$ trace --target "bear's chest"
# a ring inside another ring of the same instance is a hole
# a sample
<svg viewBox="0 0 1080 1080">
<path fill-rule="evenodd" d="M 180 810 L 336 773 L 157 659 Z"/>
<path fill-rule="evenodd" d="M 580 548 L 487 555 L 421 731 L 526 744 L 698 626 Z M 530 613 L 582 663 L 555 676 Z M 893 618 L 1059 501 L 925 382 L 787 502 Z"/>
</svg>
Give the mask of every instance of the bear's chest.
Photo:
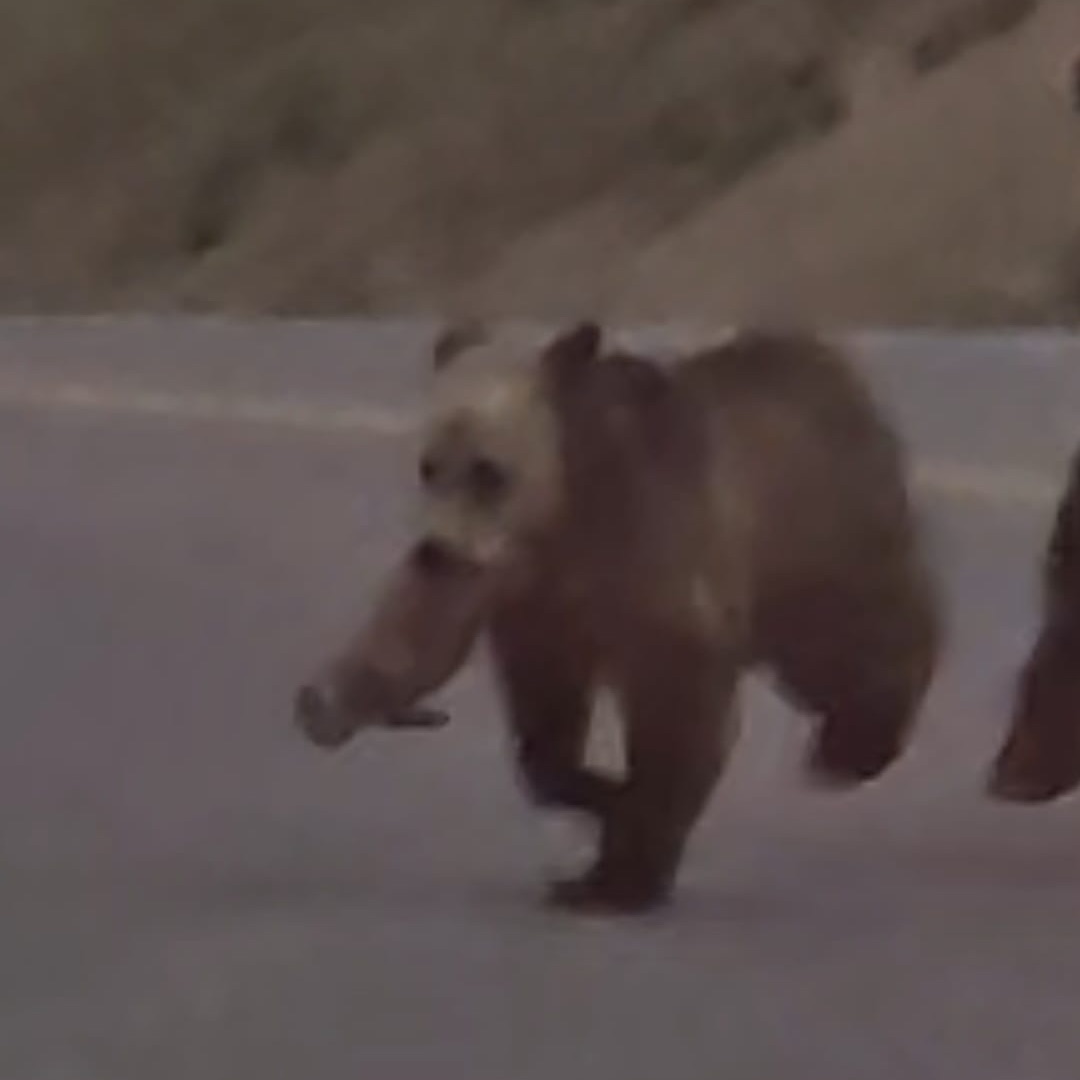
<svg viewBox="0 0 1080 1080">
<path fill-rule="evenodd" d="M 743 636 L 746 607 L 743 596 L 724 576 L 716 574 L 714 566 L 688 564 L 631 575 L 613 559 L 607 565 L 576 567 L 549 584 L 549 602 L 556 604 L 560 623 L 591 642 L 598 655 L 620 664 L 646 651 L 661 640 L 679 639 L 704 645 L 732 648 Z"/>
</svg>

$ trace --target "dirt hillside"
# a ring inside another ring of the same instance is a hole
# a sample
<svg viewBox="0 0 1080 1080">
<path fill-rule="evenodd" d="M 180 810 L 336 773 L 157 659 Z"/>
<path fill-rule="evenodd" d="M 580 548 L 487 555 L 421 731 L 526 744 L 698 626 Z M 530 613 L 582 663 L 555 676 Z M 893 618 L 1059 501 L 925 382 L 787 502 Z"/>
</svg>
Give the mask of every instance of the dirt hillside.
<svg viewBox="0 0 1080 1080">
<path fill-rule="evenodd" d="M 638 318 L 680 315 L 724 319 L 764 312 L 850 322 L 934 323 L 1061 322 L 1080 312 L 1080 117 L 1073 108 L 1069 71 L 1080 44 L 1078 0 L 482 0 L 189 0 L 172 8 L 124 0 L 46 0 L 0 9 L 0 85 L 9 106 L 0 113 L 0 310 L 170 309 L 316 314 L 468 308 L 501 313 L 558 315 L 586 309 Z"/>
</svg>

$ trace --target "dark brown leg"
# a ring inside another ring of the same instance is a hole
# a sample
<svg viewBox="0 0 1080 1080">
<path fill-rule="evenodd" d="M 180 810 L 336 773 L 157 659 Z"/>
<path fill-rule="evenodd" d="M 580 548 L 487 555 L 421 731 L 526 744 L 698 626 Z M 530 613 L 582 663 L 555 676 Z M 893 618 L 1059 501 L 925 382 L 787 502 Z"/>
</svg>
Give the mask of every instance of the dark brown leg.
<svg viewBox="0 0 1080 1080">
<path fill-rule="evenodd" d="M 782 691 L 800 708 L 817 716 L 821 724 L 808 752 L 807 769 L 819 783 L 839 790 L 876 779 L 902 755 L 933 678 L 939 649 L 940 628 L 932 594 L 915 583 L 895 590 L 851 594 L 838 591 L 796 607 L 773 636 L 770 659 Z"/>
<path fill-rule="evenodd" d="M 526 789 L 537 805 L 581 811 L 602 819 L 608 813 L 622 782 L 584 766 L 584 759 L 593 698 L 594 654 L 588 642 L 575 632 L 573 622 L 538 599 L 501 610 L 492 623 L 491 642 L 496 675 L 509 718 L 516 760 Z"/>
<path fill-rule="evenodd" d="M 629 667 L 621 690 L 628 745 L 628 781 L 604 824 L 599 857 L 584 877 L 557 883 L 550 898 L 555 905 L 576 910 L 631 914 L 657 908 L 670 898 L 687 840 L 723 770 L 733 738 L 732 701 L 735 685 L 734 667 L 718 663 L 693 646 L 687 649 L 658 648 L 642 661 Z"/>
<path fill-rule="evenodd" d="M 1067 794 L 1080 785 L 1080 449 L 1073 454 L 1068 481 L 1057 508 L 1042 564 L 1043 612 L 1038 637 L 1020 674 L 1009 732 L 994 761 L 988 781 L 989 794 L 998 800 L 1022 803 L 1043 803 Z"/>
<path fill-rule="evenodd" d="M 988 784 L 990 795 L 1002 801 L 1025 803 L 1047 802 L 1065 795 L 1080 785 L 1080 623 L 1071 620 L 1050 620 L 1043 628 L 1019 678 L 1013 716 L 1007 736 L 994 762 Z"/>
</svg>

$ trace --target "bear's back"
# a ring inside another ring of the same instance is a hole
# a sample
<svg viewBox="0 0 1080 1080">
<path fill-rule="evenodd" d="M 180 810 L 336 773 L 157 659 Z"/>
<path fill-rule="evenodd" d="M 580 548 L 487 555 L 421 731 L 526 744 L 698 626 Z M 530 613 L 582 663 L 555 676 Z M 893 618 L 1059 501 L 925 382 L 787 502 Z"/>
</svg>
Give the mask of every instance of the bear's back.
<svg viewBox="0 0 1080 1080">
<path fill-rule="evenodd" d="M 914 525 L 907 491 L 903 445 L 861 379 L 838 350 L 814 338 L 790 334 L 755 332 L 741 334 L 722 345 L 690 356 L 676 365 L 674 376 L 684 394 L 707 414 L 716 499 L 729 507 L 736 502 L 749 523 L 755 564 L 771 580 L 828 572 L 830 577 L 850 560 L 871 557 L 887 558 L 891 548 L 906 550 Z"/>
<path fill-rule="evenodd" d="M 719 346 L 689 356 L 676 365 L 676 378 L 699 400 L 706 402 L 718 420 L 731 424 L 772 424 L 774 430 L 781 417 L 801 431 L 813 426 L 815 441 L 825 435 L 830 446 L 840 451 L 843 442 L 865 454 L 869 444 L 887 456 L 895 456 L 899 449 L 894 433 L 859 376 L 839 351 L 815 337 L 748 331 Z"/>
</svg>

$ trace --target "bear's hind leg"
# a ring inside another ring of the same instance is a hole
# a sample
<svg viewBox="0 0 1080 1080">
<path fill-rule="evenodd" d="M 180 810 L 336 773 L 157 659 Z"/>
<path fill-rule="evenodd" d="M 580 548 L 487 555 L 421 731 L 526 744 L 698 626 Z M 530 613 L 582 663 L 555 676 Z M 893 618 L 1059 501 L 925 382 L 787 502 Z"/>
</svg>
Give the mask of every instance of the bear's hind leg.
<svg viewBox="0 0 1080 1080">
<path fill-rule="evenodd" d="M 627 731 L 628 779 L 604 825 L 598 858 L 584 876 L 555 883 L 548 898 L 554 905 L 575 910 L 630 914 L 648 911 L 665 903 L 670 897 L 689 836 L 724 769 L 734 734 L 733 699 L 735 684 L 735 668 L 718 669 L 713 661 L 672 658 L 671 664 L 658 663 L 655 656 L 636 669 L 619 688 Z"/>
<path fill-rule="evenodd" d="M 842 789 L 869 782 L 884 773 L 902 754 L 933 679 L 938 654 L 940 630 L 933 596 L 928 588 L 912 584 L 893 603 L 883 603 L 880 596 L 832 595 L 823 603 L 801 610 L 801 618 L 788 619 L 770 659 L 782 690 L 799 707 L 819 717 L 820 725 L 807 756 L 807 771 L 823 786 Z"/>
<path fill-rule="evenodd" d="M 1049 620 L 1042 629 L 1018 680 L 1013 714 L 1007 735 L 995 758 L 988 782 L 989 795 L 1004 802 L 1029 803 L 1047 802 L 1070 793 L 1080 784 L 1080 624 L 1074 619 Z"/>
</svg>

